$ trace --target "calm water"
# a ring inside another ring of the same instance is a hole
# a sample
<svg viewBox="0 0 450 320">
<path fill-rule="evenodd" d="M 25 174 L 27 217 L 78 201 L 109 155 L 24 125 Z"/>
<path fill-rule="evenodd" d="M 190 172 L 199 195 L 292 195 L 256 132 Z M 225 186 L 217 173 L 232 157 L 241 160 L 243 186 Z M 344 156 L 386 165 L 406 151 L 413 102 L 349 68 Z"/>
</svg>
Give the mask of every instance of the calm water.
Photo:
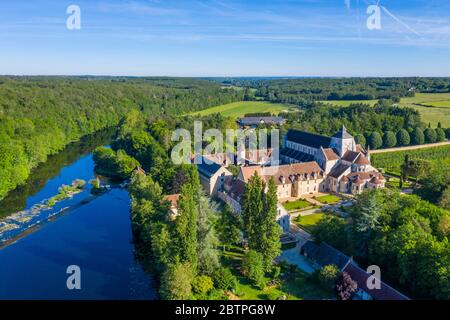
<svg viewBox="0 0 450 320">
<path fill-rule="evenodd" d="M 130 199 L 126 190 L 114 189 L 104 195 L 94 198 L 89 195 L 89 191 L 85 191 L 68 200 L 60 203 L 51 210 L 57 211 L 68 206 L 69 210 L 36 227 L 29 229 L 12 243 L 0 249 L 0 299 L 156 299 L 152 276 L 144 273 L 141 267 L 134 257 L 134 247 L 131 242 L 132 238 L 129 214 Z M 69 184 L 75 179 L 80 178 L 87 181 L 94 176 L 93 170 L 94 164 L 90 153 L 95 146 L 105 144 L 99 137 L 92 137 L 98 144 L 86 140 L 63 151 L 71 154 L 61 154 L 52 158 L 22 189 L 22 194 L 14 193 L 0 204 L 3 216 L 22 210 L 30 209 L 36 204 L 56 194 L 60 184 Z M 78 265 L 81 270 L 81 290 L 68 290 L 66 286 L 67 277 L 66 270 L 69 265 Z"/>
</svg>

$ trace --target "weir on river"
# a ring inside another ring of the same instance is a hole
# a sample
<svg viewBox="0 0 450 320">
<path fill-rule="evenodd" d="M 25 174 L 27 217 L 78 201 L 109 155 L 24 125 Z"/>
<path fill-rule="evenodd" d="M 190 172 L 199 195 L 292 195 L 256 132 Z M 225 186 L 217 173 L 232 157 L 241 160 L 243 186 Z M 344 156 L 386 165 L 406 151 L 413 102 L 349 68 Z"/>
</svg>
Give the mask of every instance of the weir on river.
<svg viewBox="0 0 450 320">
<path fill-rule="evenodd" d="M 68 185 L 77 178 L 87 181 L 94 177 L 94 163 L 91 155 L 95 147 L 110 144 L 112 134 L 103 132 L 84 139 L 71 145 L 59 154 L 49 158 L 48 162 L 42 165 L 34 171 L 27 184 L 10 193 L 7 198 L 0 202 L 0 241 L 3 240 L 3 245 L 0 249 L 0 299 L 153 299 L 157 298 L 152 275 L 146 274 L 140 264 L 135 259 L 129 212 L 130 200 L 127 190 L 117 188 L 98 196 L 92 196 L 88 185 L 83 191 L 59 202 L 52 206 L 46 206 L 46 201 L 58 193 L 58 188 L 64 184 Z M 81 270 L 81 290 L 69 290 L 66 285 L 68 274 L 66 273 L 68 265 L 78 265 Z"/>
</svg>

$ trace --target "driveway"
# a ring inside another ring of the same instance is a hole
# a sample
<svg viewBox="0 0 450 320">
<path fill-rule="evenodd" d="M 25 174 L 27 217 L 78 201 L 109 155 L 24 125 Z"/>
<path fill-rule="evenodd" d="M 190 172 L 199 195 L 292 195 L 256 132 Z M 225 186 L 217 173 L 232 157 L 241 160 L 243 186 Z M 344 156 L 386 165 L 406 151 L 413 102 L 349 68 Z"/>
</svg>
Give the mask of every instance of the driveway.
<svg viewBox="0 0 450 320">
<path fill-rule="evenodd" d="M 290 264 L 295 265 L 300 269 L 310 274 L 314 272 L 315 269 L 314 269 L 304 256 L 300 255 L 300 242 L 298 242 L 296 247 L 288 250 L 283 251 L 281 255 L 276 259 L 279 261 L 284 261 Z"/>
</svg>

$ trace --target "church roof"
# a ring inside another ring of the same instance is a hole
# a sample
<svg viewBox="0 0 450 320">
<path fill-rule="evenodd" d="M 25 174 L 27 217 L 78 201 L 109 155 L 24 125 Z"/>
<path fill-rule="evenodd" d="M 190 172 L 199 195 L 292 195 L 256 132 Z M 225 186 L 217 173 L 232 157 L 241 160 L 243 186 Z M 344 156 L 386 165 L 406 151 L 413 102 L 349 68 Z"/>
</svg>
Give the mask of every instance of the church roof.
<svg viewBox="0 0 450 320">
<path fill-rule="evenodd" d="M 370 163 L 366 156 L 364 154 L 360 153 L 359 154 L 359 155 L 355 161 L 354 163 L 360 165 L 370 165 Z"/>
<path fill-rule="evenodd" d="M 286 140 L 290 141 L 317 149 L 321 147 L 328 148 L 331 142 L 331 138 L 329 137 L 319 135 L 307 132 L 290 129 L 286 135 Z"/>
<path fill-rule="evenodd" d="M 354 137 L 348 133 L 344 125 L 341 128 L 333 137 L 341 139 L 350 139 Z"/>
<path fill-rule="evenodd" d="M 340 157 L 336 154 L 332 148 L 325 148 L 323 149 L 326 159 L 329 161 L 334 160 L 338 160 L 339 158 Z"/>
<path fill-rule="evenodd" d="M 330 176 L 337 179 L 338 178 L 346 171 L 350 168 L 350 166 L 342 163 L 339 163 L 338 165 L 333 168 L 329 174 L 329 176 Z"/>
</svg>

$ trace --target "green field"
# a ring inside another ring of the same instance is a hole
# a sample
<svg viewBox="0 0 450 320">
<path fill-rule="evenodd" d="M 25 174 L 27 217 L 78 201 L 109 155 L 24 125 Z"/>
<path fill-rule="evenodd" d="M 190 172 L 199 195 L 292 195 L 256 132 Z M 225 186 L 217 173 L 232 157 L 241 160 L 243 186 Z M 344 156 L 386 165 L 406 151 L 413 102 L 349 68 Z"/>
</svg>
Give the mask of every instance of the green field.
<svg viewBox="0 0 450 320">
<path fill-rule="evenodd" d="M 328 100 L 324 101 L 319 101 L 325 104 L 327 104 L 342 107 L 347 107 L 351 105 L 352 104 L 367 104 L 371 106 L 373 106 L 379 101 L 377 100 Z"/>
<path fill-rule="evenodd" d="M 413 97 L 402 98 L 399 105 L 405 107 L 410 107 L 416 110 L 421 114 L 423 122 L 430 123 L 435 128 L 440 121 L 443 127 L 450 127 L 450 93 L 418 93 Z M 378 100 L 330 100 L 328 101 L 320 101 L 324 103 L 341 107 L 346 107 L 352 104 L 359 103 L 368 104 L 372 106 L 376 104 Z"/>
<path fill-rule="evenodd" d="M 246 114 L 251 113 L 262 113 L 269 112 L 273 114 L 278 114 L 285 111 L 295 111 L 296 107 L 292 105 L 284 104 L 279 104 L 267 102 L 253 101 L 242 101 L 218 106 L 206 109 L 199 112 L 190 113 L 190 115 L 195 115 L 204 116 L 216 113 L 220 113 L 222 115 L 226 117 L 230 117 L 235 118 L 242 117 Z"/>
</svg>

